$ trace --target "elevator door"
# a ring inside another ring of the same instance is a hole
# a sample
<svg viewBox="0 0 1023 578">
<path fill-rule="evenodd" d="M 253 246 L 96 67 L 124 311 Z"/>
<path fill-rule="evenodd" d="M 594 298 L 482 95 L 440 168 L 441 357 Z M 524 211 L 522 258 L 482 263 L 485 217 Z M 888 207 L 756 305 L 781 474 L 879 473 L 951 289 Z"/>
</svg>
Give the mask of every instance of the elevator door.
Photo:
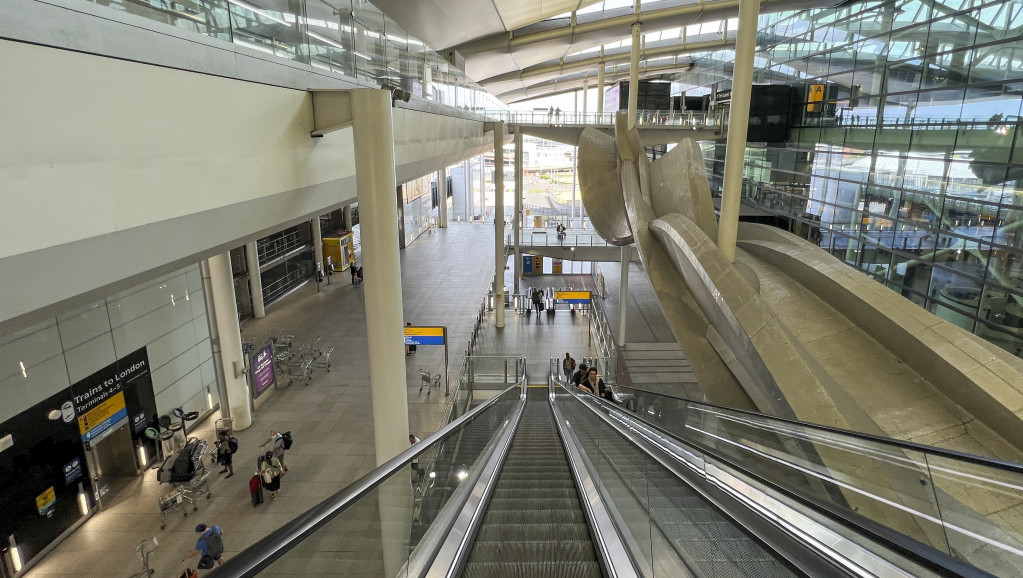
<svg viewBox="0 0 1023 578">
<path fill-rule="evenodd" d="M 129 420 L 123 420 L 120 426 L 116 426 L 111 432 L 100 440 L 92 444 L 91 461 L 94 468 L 100 500 L 107 506 L 120 490 L 128 485 L 138 475 L 134 446 L 131 436 L 129 425 Z"/>
</svg>

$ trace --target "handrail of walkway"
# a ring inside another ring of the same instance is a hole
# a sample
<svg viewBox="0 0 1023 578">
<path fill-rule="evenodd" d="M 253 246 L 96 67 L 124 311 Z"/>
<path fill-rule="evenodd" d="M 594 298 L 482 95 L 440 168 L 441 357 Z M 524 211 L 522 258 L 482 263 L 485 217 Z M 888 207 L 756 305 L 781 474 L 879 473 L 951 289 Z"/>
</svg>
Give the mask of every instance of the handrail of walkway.
<svg viewBox="0 0 1023 578">
<path fill-rule="evenodd" d="M 406 469 L 426 453 L 438 448 L 442 442 L 466 428 L 475 420 L 484 417 L 502 401 L 514 398 L 516 402 L 525 394 L 513 392 L 517 389 L 524 391 L 525 383 L 523 379 L 450 423 L 424 440 L 388 461 L 255 543 L 229 559 L 215 571 L 218 577 L 247 578 L 258 575 L 284 556 L 291 550 L 335 519 L 369 493 L 383 486 L 395 475 L 402 477 L 402 486 L 409 486 Z M 395 487 L 388 488 L 393 492 Z"/>
<path fill-rule="evenodd" d="M 482 112 L 484 116 L 510 124 L 556 126 L 578 126 L 582 125 L 605 126 L 613 125 L 615 112 L 597 113 L 589 113 L 562 111 L 553 111 L 549 110 L 518 111 L 512 110 L 486 110 Z M 721 125 L 724 117 L 720 112 L 661 110 L 639 110 L 636 121 L 638 128 L 645 125 L 658 126 L 717 127 Z"/>
<path fill-rule="evenodd" d="M 997 115 L 986 119 L 982 118 L 969 119 L 958 117 L 917 117 L 911 118 L 889 117 L 878 117 L 874 115 L 864 115 L 844 112 L 840 115 L 834 116 L 807 117 L 797 122 L 795 127 L 853 128 L 874 129 L 878 127 L 896 129 L 929 130 L 970 129 L 991 131 L 993 135 L 1007 135 L 1009 130 L 1020 126 L 1023 122 L 1023 117 L 1012 115 L 1005 116 Z M 488 117 L 491 111 L 487 111 Z"/>
</svg>

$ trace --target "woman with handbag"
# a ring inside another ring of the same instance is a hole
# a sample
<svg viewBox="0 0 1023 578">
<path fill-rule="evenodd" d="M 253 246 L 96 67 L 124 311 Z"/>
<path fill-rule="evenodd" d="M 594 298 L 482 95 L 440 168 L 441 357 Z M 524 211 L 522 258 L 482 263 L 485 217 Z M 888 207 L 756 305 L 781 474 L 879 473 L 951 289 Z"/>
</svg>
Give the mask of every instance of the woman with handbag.
<svg viewBox="0 0 1023 578">
<path fill-rule="evenodd" d="M 280 479 L 283 473 L 283 469 L 280 460 L 273 456 L 273 452 L 266 451 L 260 472 L 263 483 L 265 489 L 271 492 L 272 499 L 277 499 L 280 488 Z"/>
</svg>

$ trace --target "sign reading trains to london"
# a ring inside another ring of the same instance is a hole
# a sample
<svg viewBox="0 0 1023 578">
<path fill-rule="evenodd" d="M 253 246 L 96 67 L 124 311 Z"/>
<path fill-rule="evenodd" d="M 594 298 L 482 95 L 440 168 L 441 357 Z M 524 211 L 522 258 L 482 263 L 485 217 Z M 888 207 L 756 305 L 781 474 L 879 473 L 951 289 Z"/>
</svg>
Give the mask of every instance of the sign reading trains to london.
<svg viewBox="0 0 1023 578">
<path fill-rule="evenodd" d="M 144 347 L 74 384 L 71 388 L 72 396 L 72 403 L 82 440 L 86 442 L 92 441 L 128 416 L 124 392 L 125 388 L 136 380 L 149 375 L 150 368 L 146 348 Z"/>
</svg>

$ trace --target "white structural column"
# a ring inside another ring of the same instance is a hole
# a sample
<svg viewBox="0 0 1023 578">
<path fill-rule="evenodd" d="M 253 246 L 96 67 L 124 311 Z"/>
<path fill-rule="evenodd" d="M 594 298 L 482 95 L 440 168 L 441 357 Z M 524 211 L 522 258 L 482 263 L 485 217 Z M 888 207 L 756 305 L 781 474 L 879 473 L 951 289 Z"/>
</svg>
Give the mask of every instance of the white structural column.
<svg viewBox="0 0 1023 578">
<path fill-rule="evenodd" d="M 342 212 L 343 224 L 345 232 L 350 232 L 353 230 L 352 217 L 352 212 L 351 205 L 344 205 Z"/>
<path fill-rule="evenodd" d="M 513 294 L 519 295 L 522 263 L 521 252 L 521 232 L 523 216 L 523 180 L 524 176 L 523 157 L 523 135 L 519 126 L 514 126 L 514 143 L 515 189 L 513 231 L 514 252 L 513 275 Z"/>
<path fill-rule="evenodd" d="M 245 253 L 247 269 L 249 278 L 250 296 L 254 316 L 256 319 L 265 317 L 264 299 L 262 290 L 257 245 L 255 241 L 245 244 Z"/>
<path fill-rule="evenodd" d="M 351 90 L 351 107 L 355 148 L 356 181 L 358 193 L 362 253 L 364 266 L 368 271 L 364 294 L 365 303 L 376 459 L 378 466 L 408 448 L 408 417 L 402 310 L 401 275 L 398 241 L 395 229 L 397 221 L 396 187 L 390 94 L 386 91 L 373 89 Z"/>
<path fill-rule="evenodd" d="M 619 314 L 618 343 L 619 347 L 625 347 L 626 343 L 626 326 L 627 316 L 629 267 L 631 259 L 632 250 L 632 246 L 623 246 L 621 249 L 621 264 L 620 281 L 619 304 Z"/>
<path fill-rule="evenodd" d="M 640 54 L 641 32 L 641 24 L 637 22 L 632 25 L 632 44 L 630 58 L 629 92 L 628 99 L 628 128 L 633 128 L 636 123 L 638 100 L 639 58 Z"/>
<path fill-rule="evenodd" d="M 588 77 L 584 77 L 582 93 L 582 112 L 584 116 L 588 113 L 587 107 L 588 101 L 587 94 L 588 96 L 588 83 L 589 85 Z"/>
<path fill-rule="evenodd" d="M 597 80 L 597 93 L 596 97 L 597 103 L 597 110 L 598 116 L 602 116 L 604 112 L 605 70 L 605 63 L 602 61 L 598 63 Z M 601 56 L 603 56 L 603 45 L 601 48 Z"/>
<path fill-rule="evenodd" d="M 447 200 L 448 195 L 447 184 L 447 168 L 437 171 L 438 195 L 438 222 L 437 226 L 440 228 L 446 228 L 448 225 Z"/>
<path fill-rule="evenodd" d="M 323 250 L 322 233 L 319 215 L 314 215 L 311 221 L 311 233 L 314 252 L 315 266 L 317 272 L 325 272 L 323 260 Z"/>
<path fill-rule="evenodd" d="M 739 20 L 736 43 L 723 178 L 723 190 L 719 225 L 718 246 L 728 260 L 734 263 L 735 255 L 744 161 L 750 104 L 757 25 L 759 10 L 759 0 L 739 0 Z"/>
<path fill-rule="evenodd" d="M 225 252 L 204 260 L 201 265 L 212 351 L 220 396 L 220 403 L 223 414 L 233 419 L 234 430 L 244 430 L 252 424 L 251 401 L 250 389 L 246 381 L 245 365 L 236 305 L 233 276 L 229 252 Z"/>
<path fill-rule="evenodd" d="M 506 263 L 504 223 L 505 218 L 504 207 L 504 158 L 503 154 L 505 126 L 503 121 L 494 122 L 494 164 L 495 212 L 494 216 L 495 224 L 495 284 L 494 288 L 495 302 L 495 326 L 502 329 L 505 325 L 505 296 L 504 292 L 505 270 Z"/>
</svg>

